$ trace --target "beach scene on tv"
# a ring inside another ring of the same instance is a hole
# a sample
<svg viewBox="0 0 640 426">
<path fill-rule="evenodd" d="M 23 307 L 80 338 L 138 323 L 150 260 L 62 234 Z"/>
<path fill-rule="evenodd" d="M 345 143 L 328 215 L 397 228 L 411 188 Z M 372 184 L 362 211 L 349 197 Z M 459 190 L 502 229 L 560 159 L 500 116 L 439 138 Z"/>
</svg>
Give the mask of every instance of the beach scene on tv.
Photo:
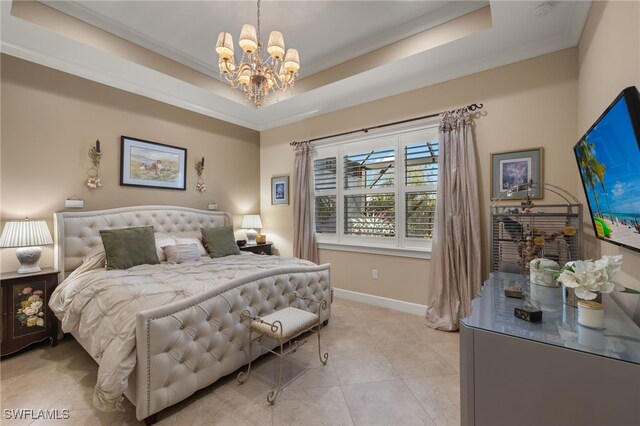
<svg viewBox="0 0 640 426">
<path fill-rule="evenodd" d="M 625 100 L 621 98 L 602 119 L 574 148 L 593 221 L 596 232 L 599 238 L 640 250 L 640 149 L 633 130 Z"/>
</svg>

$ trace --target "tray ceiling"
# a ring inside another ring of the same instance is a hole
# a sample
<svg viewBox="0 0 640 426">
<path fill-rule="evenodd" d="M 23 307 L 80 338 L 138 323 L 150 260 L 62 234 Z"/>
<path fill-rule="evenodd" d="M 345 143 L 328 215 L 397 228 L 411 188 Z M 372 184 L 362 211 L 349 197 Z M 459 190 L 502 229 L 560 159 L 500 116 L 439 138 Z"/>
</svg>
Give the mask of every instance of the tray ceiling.
<svg viewBox="0 0 640 426">
<path fill-rule="evenodd" d="M 577 45 L 590 7 L 590 2 L 552 2 L 547 14 L 537 16 L 541 2 L 515 1 L 481 2 L 453 1 L 264 1 L 261 8 L 262 40 L 266 39 L 270 30 L 280 30 L 284 35 L 286 44 L 299 50 L 303 67 L 293 94 L 279 94 L 277 101 L 257 109 L 219 80 L 215 50 L 216 35 L 222 31 L 231 32 L 235 41 L 243 23 L 256 23 L 256 3 L 243 1 L 44 1 L 28 10 L 12 9 L 11 2 L 2 1 L 2 52 L 181 107 L 258 130 L 263 130 L 503 65 Z M 138 53 L 122 44 L 122 39 L 139 49 Z M 153 57 L 139 52 L 152 51 Z"/>
</svg>

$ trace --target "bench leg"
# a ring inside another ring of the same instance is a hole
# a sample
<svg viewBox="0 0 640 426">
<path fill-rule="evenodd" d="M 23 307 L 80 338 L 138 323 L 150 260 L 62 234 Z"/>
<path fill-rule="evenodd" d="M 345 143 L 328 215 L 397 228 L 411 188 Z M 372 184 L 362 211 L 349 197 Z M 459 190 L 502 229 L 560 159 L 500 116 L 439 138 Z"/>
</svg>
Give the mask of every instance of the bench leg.
<svg viewBox="0 0 640 426">
<path fill-rule="evenodd" d="M 284 353 L 284 345 L 282 339 L 280 342 L 280 354 L 278 355 L 279 359 L 279 367 L 278 380 L 276 389 L 271 391 L 267 396 L 267 400 L 272 406 L 279 395 L 281 390 L 282 382 L 283 363 Z"/>
<path fill-rule="evenodd" d="M 322 364 L 326 365 L 329 356 L 328 352 L 322 353 L 321 346 L 321 335 L 320 337 L 321 331 L 321 327 L 319 322 L 318 325 L 317 335 L 318 341 L 318 352 L 319 358 Z"/>
<path fill-rule="evenodd" d="M 249 360 L 248 367 L 246 373 L 241 371 L 237 376 L 237 380 L 239 384 L 243 384 L 249 379 L 251 370 L 252 356 L 252 342 L 253 342 L 251 334 L 251 328 L 249 328 Z"/>
</svg>

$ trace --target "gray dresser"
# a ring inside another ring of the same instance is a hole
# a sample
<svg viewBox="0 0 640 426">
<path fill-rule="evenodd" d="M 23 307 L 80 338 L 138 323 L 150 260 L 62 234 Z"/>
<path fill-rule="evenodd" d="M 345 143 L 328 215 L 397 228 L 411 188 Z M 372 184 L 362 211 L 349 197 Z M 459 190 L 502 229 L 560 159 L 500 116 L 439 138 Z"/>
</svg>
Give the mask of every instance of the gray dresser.
<svg viewBox="0 0 640 426">
<path fill-rule="evenodd" d="M 472 302 L 472 315 L 461 320 L 460 332 L 461 370 L 461 420 L 463 425 L 610 425 L 640 425 L 640 329 L 607 294 L 603 295 L 605 310 L 605 330 L 593 330 L 577 324 L 577 309 L 562 304 L 561 289 L 535 286 L 532 294 L 528 278 L 517 274 L 493 273 L 485 283 L 481 295 Z M 514 317 L 514 307 L 524 304 L 523 300 L 504 297 L 504 286 L 521 286 L 528 297 L 533 297 L 543 310 L 542 322 L 530 323 Z"/>
</svg>

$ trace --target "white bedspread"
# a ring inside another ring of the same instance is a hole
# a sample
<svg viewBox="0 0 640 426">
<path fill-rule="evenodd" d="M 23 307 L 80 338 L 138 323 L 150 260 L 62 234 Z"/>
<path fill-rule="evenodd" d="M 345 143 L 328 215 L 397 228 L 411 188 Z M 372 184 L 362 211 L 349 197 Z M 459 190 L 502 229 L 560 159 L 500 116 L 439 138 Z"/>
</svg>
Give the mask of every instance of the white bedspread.
<svg viewBox="0 0 640 426">
<path fill-rule="evenodd" d="M 214 259 L 204 257 L 199 261 L 177 264 L 141 265 L 125 270 L 104 270 L 99 256 L 89 259 L 56 288 L 50 299 L 49 305 L 62 324 L 62 329 L 66 332 L 76 331 L 81 337 L 89 339 L 91 355 L 99 359 L 100 363 L 94 397 L 94 404 L 101 410 L 116 410 L 128 383 L 128 379 L 136 364 L 135 338 L 136 334 L 136 312 L 168 304 L 216 288 L 235 278 L 270 269 L 289 266 L 306 266 L 315 264 L 304 260 L 274 256 L 261 256 L 244 254 Z"/>
</svg>

